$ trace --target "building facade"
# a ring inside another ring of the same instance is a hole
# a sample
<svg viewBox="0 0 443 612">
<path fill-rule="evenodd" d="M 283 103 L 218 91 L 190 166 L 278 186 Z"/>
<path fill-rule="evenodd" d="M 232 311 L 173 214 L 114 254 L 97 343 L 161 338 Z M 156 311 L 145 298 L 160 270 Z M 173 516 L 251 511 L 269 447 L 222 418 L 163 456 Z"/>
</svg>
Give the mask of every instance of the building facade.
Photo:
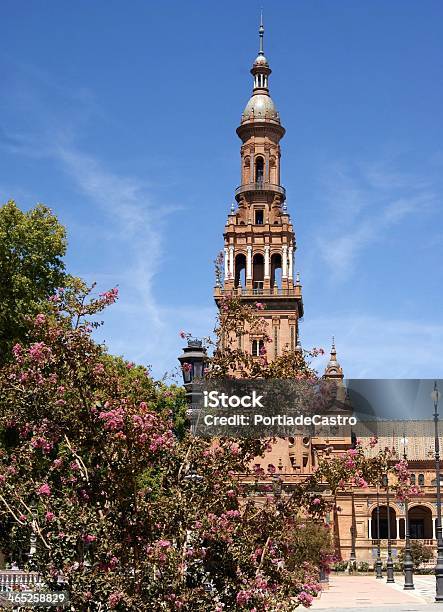
<svg viewBox="0 0 443 612">
<path fill-rule="evenodd" d="M 273 341 L 266 355 L 271 359 L 281 356 L 285 350 L 301 350 L 299 324 L 304 312 L 300 276 L 295 271 L 296 238 L 286 202 L 286 192 L 281 179 L 281 140 L 285 134 L 278 111 L 270 95 L 269 84 L 271 69 L 263 48 L 264 27 L 261 23 L 259 31 L 259 52 L 251 68 L 253 85 L 252 94 L 243 112 L 237 134 L 240 139 L 240 184 L 235 191 L 236 204 L 232 206 L 224 230 L 224 280 L 215 288 L 214 297 L 218 306 L 224 294 L 234 294 L 246 303 L 262 302 L 265 308 L 260 314 L 267 322 L 268 335 Z M 379 519 L 382 557 L 386 557 L 388 517 L 385 492 L 369 487 L 339 492 L 336 497 L 336 509 L 329 519 L 338 556 L 347 561 L 355 554 L 356 561 L 374 561 L 377 548 L 376 511 L 380 509 Z M 424 494 L 409 503 L 410 536 L 436 548 L 436 497 L 432 439 L 413 430 L 407 452 L 412 474 Z M 278 440 L 263 461 L 264 466 L 270 463 L 276 466 L 286 489 L 312 473 L 320 459 L 348 450 L 352 446 L 351 432 L 342 438 L 296 437 Z M 390 498 L 390 527 L 394 558 L 405 544 L 405 504 Z M 394 458 L 402 459 L 401 432 L 379 438 L 379 444 L 366 452 L 373 453 L 386 446 L 393 449 Z M 324 376 L 340 383 L 343 379 L 343 371 L 338 361 L 334 339 Z M 240 348 L 258 357 L 264 345 L 263 337 L 246 334 L 238 341 L 244 343 Z M 332 495 L 326 488 L 323 495 Z"/>
</svg>

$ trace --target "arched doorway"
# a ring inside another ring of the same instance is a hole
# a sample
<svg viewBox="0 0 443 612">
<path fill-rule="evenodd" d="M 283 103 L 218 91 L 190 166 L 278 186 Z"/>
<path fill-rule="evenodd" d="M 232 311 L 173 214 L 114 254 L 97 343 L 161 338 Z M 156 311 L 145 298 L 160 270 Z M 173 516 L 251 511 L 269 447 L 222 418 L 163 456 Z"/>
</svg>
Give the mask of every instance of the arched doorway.
<svg viewBox="0 0 443 612">
<path fill-rule="evenodd" d="M 412 539 L 433 539 L 433 533 L 432 512 L 428 507 L 419 505 L 410 508 L 408 513 L 410 537 Z"/>
<path fill-rule="evenodd" d="M 242 287 L 246 287 L 246 258 L 244 254 L 238 254 L 235 259 L 235 288 Z"/>
<path fill-rule="evenodd" d="M 388 519 L 387 506 L 380 506 L 379 510 L 380 510 L 379 524 L 380 526 L 380 539 L 388 539 Z M 397 539 L 396 511 L 391 507 L 389 508 L 390 524 L 390 535 L 391 539 Z M 377 508 L 374 508 L 371 515 L 371 527 L 372 539 L 378 539 L 377 526 Z"/>
<path fill-rule="evenodd" d="M 253 285 L 254 293 L 259 294 L 263 292 L 264 270 L 264 259 L 263 255 L 259 254 L 255 254 L 253 258 Z"/>
</svg>

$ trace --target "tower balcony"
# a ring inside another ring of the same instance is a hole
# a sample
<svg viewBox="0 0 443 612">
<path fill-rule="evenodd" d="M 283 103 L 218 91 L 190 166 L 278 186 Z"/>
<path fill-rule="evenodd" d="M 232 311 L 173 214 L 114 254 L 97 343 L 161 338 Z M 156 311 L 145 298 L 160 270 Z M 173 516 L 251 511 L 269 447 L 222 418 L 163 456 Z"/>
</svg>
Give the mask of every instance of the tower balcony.
<svg viewBox="0 0 443 612">
<path fill-rule="evenodd" d="M 302 295 L 301 288 L 300 285 L 295 285 L 294 287 L 288 288 L 270 287 L 272 288 L 254 288 L 238 287 L 230 289 L 226 289 L 222 287 L 215 287 L 214 294 L 216 298 L 226 295 L 254 298 L 265 297 L 272 297 L 285 298 L 289 297 L 301 300 Z"/>
<path fill-rule="evenodd" d="M 235 191 L 235 197 L 238 202 L 241 194 L 249 193 L 254 192 L 266 192 L 277 193 L 281 195 L 284 201 L 286 198 L 286 191 L 284 187 L 266 182 L 258 182 L 243 184 L 237 187 Z"/>
</svg>

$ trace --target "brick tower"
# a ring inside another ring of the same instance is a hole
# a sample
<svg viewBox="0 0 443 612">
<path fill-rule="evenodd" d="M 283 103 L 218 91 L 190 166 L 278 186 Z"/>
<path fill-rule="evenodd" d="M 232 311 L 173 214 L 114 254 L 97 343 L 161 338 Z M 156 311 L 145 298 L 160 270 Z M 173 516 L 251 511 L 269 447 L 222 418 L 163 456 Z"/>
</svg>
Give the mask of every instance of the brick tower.
<svg viewBox="0 0 443 612">
<path fill-rule="evenodd" d="M 233 205 L 224 230 L 224 259 L 225 265 L 223 286 L 215 287 L 215 299 L 218 304 L 222 295 L 227 292 L 236 294 L 247 303 L 262 302 L 265 308 L 261 314 L 267 321 L 268 327 L 267 332 L 273 341 L 267 357 L 272 360 L 286 349 L 295 350 L 299 344 L 298 323 L 303 314 L 302 292 L 298 273 L 294 281 L 294 255 L 296 247 L 294 230 L 286 206 L 286 193 L 280 178 L 280 165 L 281 157 L 280 140 L 286 134 L 269 91 L 269 79 L 271 71 L 263 50 L 263 38 L 264 30 L 262 22 L 259 29 L 259 53 L 252 66 L 253 86 L 252 95 L 243 113 L 237 133 L 242 142 L 241 149 L 241 183 L 234 193 L 237 206 Z M 248 344 L 241 348 L 258 356 L 263 345 L 263 339 L 246 335 L 242 340 Z"/>
</svg>

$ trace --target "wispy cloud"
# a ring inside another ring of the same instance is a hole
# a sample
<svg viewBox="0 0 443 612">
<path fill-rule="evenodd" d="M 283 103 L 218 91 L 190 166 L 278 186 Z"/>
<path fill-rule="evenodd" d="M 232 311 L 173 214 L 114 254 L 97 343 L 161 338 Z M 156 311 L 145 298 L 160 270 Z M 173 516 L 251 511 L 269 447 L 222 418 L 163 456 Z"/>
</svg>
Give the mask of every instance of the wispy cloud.
<svg viewBox="0 0 443 612">
<path fill-rule="evenodd" d="M 349 278 L 356 268 L 359 258 L 368 246 L 385 238 L 390 229 L 402 222 L 405 218 L 427 209 L 435 203 L 436 195 L 431 184 L 419 177 L 396 171 L 394 163 L 380 164 L 334 164 L 325 175 L 322 187 L 325 206 L 325 222 L 318 225 L 317 230 L 316 246 L 323 261 L 330 270 L 331 277 L 335 280 L 343 281 Z"/>
<path fill-rule="evenodd" d="M 151 363 L 157 376 L 173 368 L 180 345 L 178 330 L 182 328 L 192 329 L 194 333 L 207 334 L 212 327 L 213 315 L 212 308 L 204 309 L 186 302 L 186 297 L 176 299 L 182 306 L 164 305 L 159 301 L 156 283 L 162 271 L 162 265 L 165 255 L 165 239 L 169 215 L 181 207 L 174 204 L 166 205 L 155 192 L 156 177 L 121 174 L 108 163 L 105 155 L 93 154 L 79 144 L 87 131 L 89 121 L 98 116 L 103 118 L 91 92 L 72 90 L 53 80 L 50 76 L 30 66 L 18 66 L 15 83 L 10 92 L 10 99 L 14 99 L 23 116 L 36 119 L 29 122 L 32 126 L 18 124 L 11 129 L 0 129 L 0 146 L 12 155 L 30 158 L 49 163 L 59 172 L 64 172 L 69 178 L 72 191 L 70 195 L 77 193 L 81 194 L 82 211 L 70 211 L 69 216 L 75 218 L 75 239 L 68 226 L 75 261 L 83 248 L 89 256 L 82 269 L 71 270 L 89 282 L 97 281 L 105 289 L 118 283 L 120 289 L 120 300 L 104 314 L 106 326 L 98 332 L 98 338 L 106 341 L 111 351 L 138 362 Z"/>
</svg>

